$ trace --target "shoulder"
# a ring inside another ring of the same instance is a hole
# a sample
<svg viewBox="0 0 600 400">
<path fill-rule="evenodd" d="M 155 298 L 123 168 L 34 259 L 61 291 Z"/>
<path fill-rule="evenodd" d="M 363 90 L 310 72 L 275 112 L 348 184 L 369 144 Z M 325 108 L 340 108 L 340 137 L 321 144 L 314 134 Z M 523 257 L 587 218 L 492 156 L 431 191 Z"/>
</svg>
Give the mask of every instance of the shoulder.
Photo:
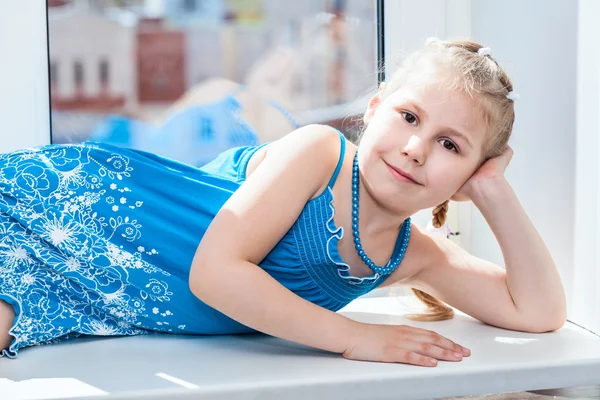
<svg viewBox="0 0 600 400">
<path fill-rule="evenodd" d="M 326 160 L 333 158 L 338 161 L 342 137 L 340 133 L 335 129 L 326 125 L 314 124 L 310 124 L 295 130 L 283 137 L 273 142 L 265 147 L 273 149 L 273 148 L 291 150 L 295 152 L 306 152 L 315 156 L 324 156 Z"/>
<path fill-rule="evenodd" d="M 318 191 L 325 189 L 329 180 L 323 180 L 333 173 L 339 160 L 343 136 L 335 129 L 326 125 L 312 124 L 302 127 L 273 142 L 269 143 L 254 154 L 249 161 L 246 171 L 246 179 L 252 175 L 267 158 L 282 167 L 288 164 L 292 164 L 311 173 L 315 180 L 323 181 Z"/>
</svg>

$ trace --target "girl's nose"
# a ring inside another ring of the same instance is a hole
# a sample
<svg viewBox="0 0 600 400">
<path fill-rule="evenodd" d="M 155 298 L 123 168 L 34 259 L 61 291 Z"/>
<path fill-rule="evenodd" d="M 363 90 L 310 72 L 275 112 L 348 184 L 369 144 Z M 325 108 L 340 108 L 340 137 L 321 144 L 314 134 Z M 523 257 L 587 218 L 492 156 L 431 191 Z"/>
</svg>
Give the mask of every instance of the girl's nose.
<svg viewBox="0 0 600 400">
<path fill-rule="evenodd" d="M 410 158 L 415 162 L 420 165 L 425 162 L 425 156 L 426 152 L 425 145 L 424 141 L 416 135 L 412 135 L 403 150 L 403 155 Z"/>
</svg>

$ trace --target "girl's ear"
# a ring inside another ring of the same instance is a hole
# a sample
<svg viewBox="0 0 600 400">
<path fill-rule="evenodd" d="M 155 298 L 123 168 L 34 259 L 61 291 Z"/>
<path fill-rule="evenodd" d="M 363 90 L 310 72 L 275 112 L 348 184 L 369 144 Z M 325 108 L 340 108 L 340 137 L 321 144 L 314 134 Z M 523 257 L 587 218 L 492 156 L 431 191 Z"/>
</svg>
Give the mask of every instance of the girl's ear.
<svg viewBox="0 0 600 400">
<path fill-rule="evenodd" d="M 369 100 L 368 107 L 364 115 L 363 119 L 364 125 L 368 125 L 376 109 L 381 102 L 383 93 L 385 92 L 386 82 L 382 82 L 379 87 L 378 92 Z"/>
</svg>

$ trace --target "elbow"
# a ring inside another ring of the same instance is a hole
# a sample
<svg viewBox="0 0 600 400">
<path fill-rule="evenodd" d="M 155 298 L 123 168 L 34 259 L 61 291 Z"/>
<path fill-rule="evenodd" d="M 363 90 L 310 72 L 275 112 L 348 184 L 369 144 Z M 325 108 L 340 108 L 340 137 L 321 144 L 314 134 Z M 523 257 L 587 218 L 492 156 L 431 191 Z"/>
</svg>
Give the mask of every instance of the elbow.
<svg viewBox="0 0 600 400">
<path fill-rule="evenodd" d="M 223 268 L 220 267 L 224 264 L 231 266 L 231 262 L 221 257 L 219 261 L 212 257 L 204 257 L 203 260 L 196 260 L 192 262 L 188 278 L 188 286 L 191 293 L 204 303 L 210 305 L 216 300 L 222 297 L 230 283 L 230 276 L 223 277 Z M 214 290 L 218 288 L 221 290 Z"/>
<path fill-rule="evenodd" d="M 549 317 L 543 319 L 537 318 L 536 323 L 529 323 L 526 329 L 523 330 L 533 333 L 545 333 L 555 331 L 561 329 L 565 324 L 567 320 L 566 317 L 566 312 L 556 312 Z M 530 321 L 534 321 L 531 318 Z"/>
<path fill-rule="evenodd" d="M 546 332 L 555 331 L 560 329 L 566 324 L 567 320 L 566 314 L 566 310 L 563 312 L 557 313 L 555 317 L 551 320 L 546 329 L 547 329 Z"/>
<path fill-rule="evenodd" d="M 563 297 L 563 302 L 558 306 L 554 307 L 548 314 L 548 315 L 545 319 L 544 324 L 542 324 L 543 332 L 549 332 L 558 330 L 566 324 L 567 320 L 567 307 L 566 302 Z"/>
<path fill-rule="evenodd" d="M 207 282 L 206 276 L 205 272 L 206 268 L 198 263 L 192 263 L 188 279 L 188 285 L 190 290 L 198 299 L 202 300 Z"/>
<path fill-rule="evenodd" d="M 561 298 L 557 296 L 552 304 L 548 304 L 542 309 L 530 309 L 526 310 L 522 309 L 516 309 L 520 316 L 520 324 L 525 332 L 536 333 L 543 333 L 555 331 L 560 329 L 567 323 L 567 305 L 564 296 Z"/>
<path fill-rule="evenodd" d="M 542 325 L 539 327 L 533 330 L 532 333 L 546 333 L 556 331 L 562 328 L 565 324 L 566 323 L 566 319 L 557 322 L 553 322 L 549 324 Z"/>
<path fill-rule="evenodd" d="M 218 255 L 216 255 L 212 252 L 202 251 L 198 249 L 197 250 L 192 260 L 188 277 L 188 285 L 190 292 L 203 302 L 209 289 L 215 286 L 214 279 L 216 276 L 212 272 L 215 268 L 211 267 L 222 264 L 218 261 Z"/>
</svg>

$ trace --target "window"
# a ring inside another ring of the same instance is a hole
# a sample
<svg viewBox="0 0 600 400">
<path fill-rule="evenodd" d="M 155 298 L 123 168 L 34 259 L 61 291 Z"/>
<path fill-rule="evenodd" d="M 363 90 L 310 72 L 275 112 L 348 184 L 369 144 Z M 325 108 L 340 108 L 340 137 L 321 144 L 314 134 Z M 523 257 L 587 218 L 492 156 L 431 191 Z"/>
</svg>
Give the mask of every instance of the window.
<svg viewBox="0 0 600 400">
<path fill-rule="evenodd" d="M 108 85 L 110 77 L 109 76 L 109 64 L 107 60 L 101 60 L 99 64 L 99 78 L 101 86 L 103 87 Z"/>
<path fill-rule="evenodd" d="M 74 72 L 74 80 L 76 87 L 82 85 L 83 85 L 84 78 L 84 74 L 83 65 L 81 61 L 75 61 L 73 70 Z"/>
<path fill-rule="evenodd" d="M 366 97 L 377 84 L 376 2 L 360 0 L 308 0 L 297 2 L 284 2 L 277 0 L 162 0 L 142 1 L 75 0 L 54 5 L 48 9 L 50 56 L 56 64 L 73 64 L 73 88 L 67 87 L 52 96 L 52 143 L 63 143 L 89 140 L 112 141 L 117 127 L 110 124 L 120 118 L 130 120 L 135 129 L 124 144 L 121 131 L 118 144 L 155 152 L 176 158 L 175 148 L 198 146 L 193 158 L 179 158 L 184 162 L 199 166 L 228 146 L 272 141 L 292 131 L 298 124 L 327 123 L 352 133 L 353 124 L 342 126 L 348 116 L 360 110 L 351 107 L 359 103 L 366 105 Z M 235 122 L 248 128 L 248 132 L 230 137 L 223 121 L 225 109 L 238 101 L 241 109 L 233 111 Z M 85 68 L 98 67 L 95 80 L 85 75 Z"/>
</svg>

